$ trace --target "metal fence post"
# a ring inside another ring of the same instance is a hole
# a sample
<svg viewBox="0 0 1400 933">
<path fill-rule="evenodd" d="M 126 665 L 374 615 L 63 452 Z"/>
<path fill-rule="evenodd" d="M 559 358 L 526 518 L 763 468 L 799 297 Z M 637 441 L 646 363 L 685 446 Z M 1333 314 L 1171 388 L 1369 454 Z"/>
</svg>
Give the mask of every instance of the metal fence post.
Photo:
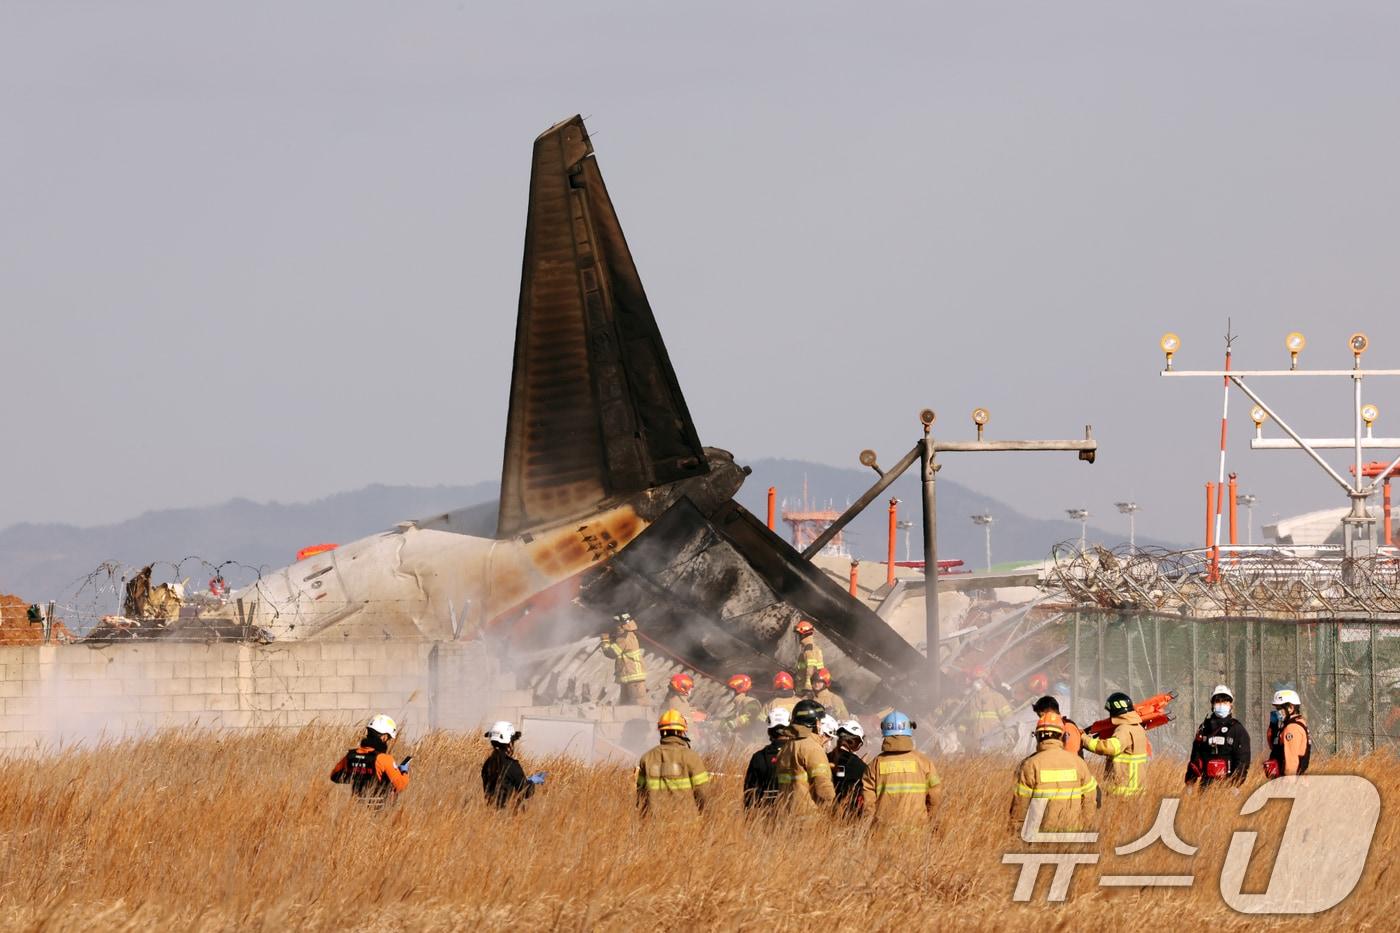
<svg viewBox="0 0 1400 933">
<path fill-rule="evenodd" d="M 1376 629 L 1377 623 L 1373 621 L 1368 623 L 1369 627 L 1370 657 L 1369 669 L 1370 685 L 1370 751 L 1374 752 L 1378 748 L 1377 735 L 1377 706 L 1378 696 L 1376 674 L 1377 674 L 1376 655 L 1378 648 L 1378 643 Z"/>
<path fill-rule="evenodd" d="M 1333 631 L 1332 660 L 1332 711 L 1334 740 L 1333 745 L 1334 754 L 1340 751 L 1340 690 L 1339 680 L 1340 676 L 1341 623 L 1333 621 L 1332 626 Z"/>
</svg>

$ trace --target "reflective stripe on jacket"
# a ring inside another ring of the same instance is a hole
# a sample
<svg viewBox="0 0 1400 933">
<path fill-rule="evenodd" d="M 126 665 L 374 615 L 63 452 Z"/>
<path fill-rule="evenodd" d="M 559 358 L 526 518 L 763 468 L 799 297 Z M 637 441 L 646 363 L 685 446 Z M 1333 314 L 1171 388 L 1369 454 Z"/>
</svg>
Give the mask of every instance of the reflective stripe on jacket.
<svg viewBox="0 0 1400 933">
<path fill-rule="evenodd" d="M 816 644 L 814 636 L 807 636 L 800 639 L 801 653 L 797 682 L 797 687 L 801 690 L 810 690 L 813 675 L 825 665 L 820 647 Z"/>
<path fill-rule="evenodd" d="M 1102 785 L 1109 794 L 1121 797 L 1136 796 L 1142 794 L 1148 753 L 1148 739 L 1139 714 L 1135 710 L 1110 719 L 1116 729 L 1108 739 L 1098 739 L 1086 732 L 1083 736 L 1083 748 L 1107 758 Z"/>
<path fill-rule="evenodd" d="M 1019 831 L 1023 824 L 1032 799 L 1046 799 L 1040 827 L 1042 832 L 1071 832 L 1089 830 L 1093 825 L 1097 784 L 1084 760 L 1065 750 L 1062 739 L 1050 739 L 1038 742 L 1036 753 L 1024 759 L 1018 767 L 1016 786 L 1011 808 L 1012 827 Z"/>
<path fill-rule="evenodd" d="M 818 805 L 825 807 L 833 802 L 835 794 L 830 765 L 823 747 L 807 726 L 796 725 L 784 730 L 792 735 L 792 740 L 782 743 L 777 762 L 777 777 L 780 803 L 797 813 L 814 811 Z"/>
<path fill-rule="evenodd" d="M 872 819 L 875 826 L 922 826 L 931 822 L 933 812 L 941 795 L 941 781 L 931 760 L 914 749 L 912 736 L 890 736 L 883 739 L 881 753 L 869 762 L 862 780 L 862 808 Z"/>
<path fill-rule="evenodd" d="M 833 715 L 838 721 L 844 721 L 850 718 L 848 709 L 840 696 L 828 688 L 826 688 L 814 693 L 814 699 L 822 705 L 827 713 Z"/>
<path fill-rule="evenodd" d="M 646 675 L 639 641 L 635 632 L 626 632 L 611 640 L 602 642 L 602 654 L 615 660 L 614 677 L 616 683 L 623 684 L 645 681 Z"/>
<path fill-rule="evenodd" d="M 643 815 L 654 813 L 691 813 L 704 808 L 710 776 L 700 756 L 691 748 L 687 739 L 681 735 L 667 734 L 662 736 L 658 745 L 643 755 L 638 764 L 636 780 L 638 805 Z"/>
</svg>

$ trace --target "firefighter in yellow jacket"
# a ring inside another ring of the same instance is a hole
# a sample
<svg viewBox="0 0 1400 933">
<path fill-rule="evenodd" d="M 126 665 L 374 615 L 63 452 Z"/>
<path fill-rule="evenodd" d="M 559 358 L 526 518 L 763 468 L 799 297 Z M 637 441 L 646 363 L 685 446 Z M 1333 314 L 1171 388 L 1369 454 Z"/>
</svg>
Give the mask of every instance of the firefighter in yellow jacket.
<svg viewBox="0 0 1400 933">
<path fill-rule="evenodd" d="M 830 688 L 832 678 L 830 671 L 826 668 L 821 668 L 813 675 L 811 689 L 812 699 L 821 704 L 828 714 L 832 715 L 839 721 L 845 721 L 851 718 L 843 699 Z"/>
<path fill-rule="evenodd" d="M 929 827 L 942 794 L 941 781 L 931 760 L 915 749 L 912 735 L 915 725 L 906 714 L 896 710 L 888 713 L 880 723 L 883 738 L 881 752 L 868 762 L 862 781 L 862 809 L 872 820 L 873 828 L 880 829 Z"/>
<path fill-rule="evenodd" d="M 628 612 L 623 612 L 614 617 L 617 624 L 614 634 L 603 634 L 601 647 L 604 655 L 615 661 L 614 680 L 620 687 L 620 704 L 625 705 L 646 705 L 646 676 L 640 644 L 637 635 L 637 625 Z"/>
<path fill-rule="evenodd" d="M 701 758 L 690 746 L 685 718 L 674 710 L 665 710 L 658 720 L 660 743 L 641 757 L 637 770 L 637 802 L 642 815 L 689 814 L 703 811 L 710 777 Z"/>
<path fill-rule="evenodd" d="M 799 638 L 800 650 L 797 673 L 797 681 L 801 692 L 813 690 L 812 681 L 817 671 L 825 667 L 822 652 L 815 640 L 815 628 L 811 622 L 804 619 L 795 624 L 794 630 Z"/>
<path fill-rule="evenodd" d="M 803 700 L 795 704 L 787 734 L 791 739 L 781 744 L 776 764 L 780 809 L 799 814 L 808 814 L 830 807 L 836 796 L 829 763 L 825 750 L 815 733 L 818 722 L 824 714 L 822 707 L 813 700 Z"/>
<path fill-rule="evenodd" d="M 1039 717 L 1033 733 L 1037 743 L 1036 752 L 1023 760 L 1018 768 L 1016 788 L 1011 807 L 1012 829 L 1020 830 L 1032 801 L 1042 798 L 1045 802 L 1040 825 L 1041 832 L 1084 832 L 1092 828 L 1097 800 L 1096 782 L 1082 758 L 1064 749 L 1065 726 L 1059 712 L 1047 711 Z"/>
<path fill-rule="evenodd" d="M 1108 697 L 1105 706 L 1115 730 L 1109 738 L 1098 738 L 1085 731 L 1082 741 L 1085 750 L 1107 758 L 1102 786 L 1108 795 L 1121 798 L 1136 797 L 1143 793 L 1146 766 L 1149 755 L 1146 731 L 1130 697 L 1123 692 L 1115 692 Z"/>
<path fill-rule="evenodd" d="M 970 731 L 968 751 L 1002 751 L 1008 749 L 1011 743 L 1010 725 L 1013 713 L 1007 698 L 990 683 L 990 672 L 985 668 L 978 668 L 974 671 L 972 685 L 973 695 L 969 705 Z"/>
</svg>

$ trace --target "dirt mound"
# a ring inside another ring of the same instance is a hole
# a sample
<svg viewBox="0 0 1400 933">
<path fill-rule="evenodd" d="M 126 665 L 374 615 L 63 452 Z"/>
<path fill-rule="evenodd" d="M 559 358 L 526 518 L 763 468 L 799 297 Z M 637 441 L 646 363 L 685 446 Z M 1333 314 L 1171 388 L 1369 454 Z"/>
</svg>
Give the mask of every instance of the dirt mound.
<svg viewBox="0 0 1400 933">
<path fill-rule="evenodd" d="M 0 645 L 35 645 L 43 643 L 43 624 L 31 622 L 28 617 L 29 603 L 17 596 L 0 594 Z M 76 638 L 61 620 L 55 620 L 51 635 L 51 643 L 70 643 Z"/>
</svg>

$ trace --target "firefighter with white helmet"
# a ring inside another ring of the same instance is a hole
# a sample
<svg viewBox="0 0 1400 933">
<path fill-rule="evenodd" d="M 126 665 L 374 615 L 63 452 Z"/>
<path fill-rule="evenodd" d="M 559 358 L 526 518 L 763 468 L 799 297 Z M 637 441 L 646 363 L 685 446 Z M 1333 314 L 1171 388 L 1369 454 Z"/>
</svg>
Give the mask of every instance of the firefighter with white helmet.
<svg viewBox="0 0 1400 933">
<path fill-rule="evenodd" d="M 1185 778 L 1185 784 L 1206 787 L 1217 781 L 1238 785 L 1244 782 L 1250 762 L 1250 737 L 1244 725 L 1233 714 L 1235 697 L 1229 685 L 1221 684 L 1215 687 L 1211 695 L 1211 711 L 1197 729 Z"/>
<path fill-rule="evenodd" d="M 861 788 L 866 766 L 858 754 L 864 742 L 864 732 L 860 722 L 852 718 L 839 723 L 836 732 L 836 748 L 829 754 L 835 791 L 835 809 L 838 816 L 855 816 L 860 814 Z"/>
<path fill-rule="evenodd" d="M 768 712 L 766 719 L 769 743 L 752 754 L 746 770 L 743 787 L 743 803 L 746 810 L 764 809 L 769 811 L 776 804 L 779 794 L 777 763 L 782 746 L 795 736 L 791 731 L 791 713 L 787 708 L 777 707 Z"/>
<path fill-rule="evenodd" d="M 659 744 L 643 755 L 638 764 L 636 781 L 638 806 L 643 816 L 693 813 L 704 809 L 710 776 L 702 759 L 690 746 L 685 718 L 677 711 L 668 709 L 663 712 L 658 720 Z"/>
<path fill-rule="evenodd" d="M 545 772 L 538 771 L 526 776 L 523 767 L 514 755 L 514 745 L 523 735 L 510 721 L 498 721 L 484 734 L 492 747 L 491 753 L 481 768 L 483 792 L 488 803 L 500 808 L 519 808 L 545 780 Z"/>
<path fill-rule="evenodd" d="M 818 722 L 818 736 L 828 757 L 835 750 L 837 739 L 837 732 L 839 728 L 839 722 L 836 717 L 827 711 Z"/>
<path fill-rule="evenodd" d="M 1266 774 L 1271 778 L 1305 774 L 1310 761 L 1311 745 L 1309 730 L 1303 715 L 1301 699 L 1294 689 L 1285 688 L 1276 691 L 1272 699 L 1273 712 L 1268 732 L 1269 755 L 1264 764 Z"/>
<path fill-rule="evenodd" d="M 369 721 L 364 737 L 357 747 L 349 750 L 333 768 L 330 778 L 333 783 L 349 784 L 352 798 L 370 807 L 380 808 L 408 787 L 411 755 L 401 763 L 396 763 L 388 749 L 397 737 L 398 725 L 391 717 L 380 713 Z"/>
</svg>

